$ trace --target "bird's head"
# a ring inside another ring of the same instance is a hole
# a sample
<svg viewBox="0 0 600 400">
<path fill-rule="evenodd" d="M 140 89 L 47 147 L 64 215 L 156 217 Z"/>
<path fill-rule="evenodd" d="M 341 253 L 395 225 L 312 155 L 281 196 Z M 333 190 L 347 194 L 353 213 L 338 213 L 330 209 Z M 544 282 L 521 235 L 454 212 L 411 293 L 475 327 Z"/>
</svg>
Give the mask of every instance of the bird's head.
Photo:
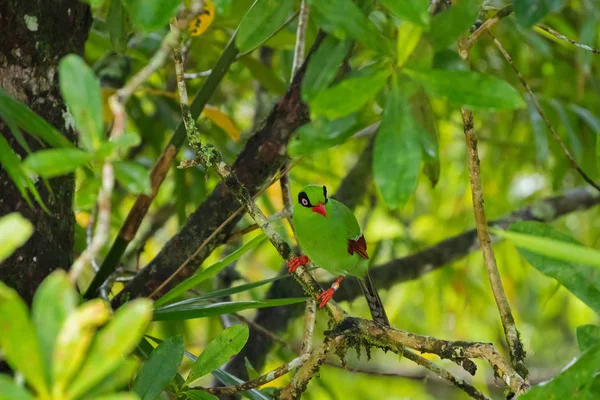
<svg viewBox="0 0 600 400">
<path fill-rule="evenodd" d="M 325 206 L 328 201 L 327 192 L 327 188 L 324 186 L 312 185 L 306 185 L 298 195 L 298 202 L 299 206 L 309 209 L 316 213 L 323 215 L 325 217 L 327 217 L 327 212 Z"/>
</svg>

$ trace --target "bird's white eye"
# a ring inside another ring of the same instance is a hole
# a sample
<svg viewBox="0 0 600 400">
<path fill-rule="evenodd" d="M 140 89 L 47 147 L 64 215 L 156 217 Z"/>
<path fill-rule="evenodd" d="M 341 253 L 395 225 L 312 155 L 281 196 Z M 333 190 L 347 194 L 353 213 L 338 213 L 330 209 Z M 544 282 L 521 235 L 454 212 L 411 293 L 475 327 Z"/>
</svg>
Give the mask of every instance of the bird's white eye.
<svg viewBox="0 0 600 400">
<path fill-rule="evenodd" d="M 301 204 L 304 206 L 308 206 L 309 202 L 306 198 L 302 198 L 301 200 Z"/>
</svg>

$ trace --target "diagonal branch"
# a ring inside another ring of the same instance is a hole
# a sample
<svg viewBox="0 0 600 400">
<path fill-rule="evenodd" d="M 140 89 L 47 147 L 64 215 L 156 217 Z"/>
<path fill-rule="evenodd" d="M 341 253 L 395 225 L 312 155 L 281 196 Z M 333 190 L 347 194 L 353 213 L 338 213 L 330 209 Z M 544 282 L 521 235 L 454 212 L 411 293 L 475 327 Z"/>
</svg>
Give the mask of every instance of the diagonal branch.
<svg viewBox="0 0 600 400">
<path fill-rule="evenodd" d="M 546 32 L 555 37 L 583 50 L 590 51 L 597 54 L 600 54 L 600 49 L 589 46 L 585 44 L 580 43 L 574 40 L 569 38 L 547 26 L 542 24 L 537 24 L 537 28 Z"/>
</svg>

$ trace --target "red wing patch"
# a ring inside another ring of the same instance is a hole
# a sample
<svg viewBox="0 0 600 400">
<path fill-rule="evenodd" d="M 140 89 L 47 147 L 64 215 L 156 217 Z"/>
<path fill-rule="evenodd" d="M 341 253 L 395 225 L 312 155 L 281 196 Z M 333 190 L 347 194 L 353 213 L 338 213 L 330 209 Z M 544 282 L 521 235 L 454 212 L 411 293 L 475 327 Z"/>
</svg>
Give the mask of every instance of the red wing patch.
<svg viewBox="0 0 600 400">
<path fill-rule="evenodd" d="M 357 240 L 348 239 L 348 251 L 351 256 L 355 253 L 360 254 L 358 255 L 364 259 L 369 259 L 369 257 L 367 253 L 367 245 L 365 240 L 364 235 L 361 235 L 359 239 Z"/>
</svg>

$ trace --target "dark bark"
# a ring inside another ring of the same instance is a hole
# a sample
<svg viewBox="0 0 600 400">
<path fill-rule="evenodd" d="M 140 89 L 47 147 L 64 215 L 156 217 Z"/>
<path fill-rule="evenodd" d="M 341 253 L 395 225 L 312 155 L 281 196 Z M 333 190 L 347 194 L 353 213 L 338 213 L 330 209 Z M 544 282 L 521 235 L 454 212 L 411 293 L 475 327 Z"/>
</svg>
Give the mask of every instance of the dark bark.
<svg viewBox="0 0 600 400">
<path fill-rule="evenodd" d="M 479 249 L 476 230 L 472 229 L 411 255 L 371 268 L 370 273 L 378 289 L 385 289 L 402 282 L 413 280 L 462 258 Z M 600 204 L 600 196 L 592 189 L 586 186 L 576 188 L 560 196 L 546 198 L 534 204 L 517 210 L 505 217 L 488 223 L 492 226 L 506 228 L 512 223 L 526 220 L 551 221 L 570 213 L 591 208 Z M 227 366 L 227 370 L 243 379 L 247 378 L 244 362 L 246 357 L 257 370 L 263 367 L 265 360 L 273 341 L 267 336 L 256 330 L 251 328 L 248 344 Z M 285 331 L 290 321 L 303 314 L 304 304 L 291 306 L 263 309 L 258 310 L 253 321 L 276 333 Z M 302 290 L 293 280 L 285 279 L 274 282 L 269 291 L 266 298 L 282 298 L 303 296 Z M 335 295 L 335 301 L 351 300 L 362 295 L 359 284 L 352 278 L 344 281 Z M 349 193 L 362 193 L 364 183 L 353 188 Z M 329 287 L 333 281 L 320 283 L 322 287 Z M 344 183 L 337 192 L 344 193 Z M 357 170 L 348 175 L 360 174 Z M 338 195 L 341 202 L 347 200 Z M 360 161 L 355 169 L 359 169 Z M 281 273 L 287 273 L 286 269 Z"/>
<path fill-rule="evenodd" d="M 57 128 L 71 140 L 75 140 L 74 134 L 65 128 L 64 114 L 65 106 L 59 92 L 57 69 L 60 58 L 69 53 L 82 54 L 91 20 L 91 16 L 87 5 L 77 0 L 41 0 L 37 1 L 1 0 L 0 8 L 0 88 L 29 107 Z M 27 204 L 5 171 L 0 169 L 0 217 L 17 210 L 34 225 L 35 232 L 28 242 L 0 265 L 0 280 L 15 288 L 27 302 L 31 302 L 34 292 L 45 277 L 56 268 L 68 269 L 72 261 L 75 222 L 72 207 L 74 188 L 74 176 L 70 175 L 49 180 L 52 194 L 45 187 L 42 181 L 37 182 L 36 186 L 51 214 L 47 214 L 37 203 L 32 208 Z M 16 142 L 5 124 L 0 121 L 0 130 L 17 154 L 24 158 L 26 153 Z M 28 145 L 35 151 L 43 147 L 26 134 Z"/>
<path fill-rule="evenodd" d="M 284 96 L 273 108 L 260 129 L 251 137 L 233 165 L 235 174 L 251 195 L 258 193 L 289 160 L 286 154 L 288 141 L 295 130 L 309 120 L 308 109 L 301 99 L 300 92 L 300 85 L 306 66 L 305 62 Z M 184 227 L 163 247 L 161 251 L 112 301 L 114 308 L 131 298 L 149 295 L 173 273 L 200 245 L 213 231 L 239 208 L 239 204 L 229 192 L 224 183 L 220 182 L 210 195 L 188 219 Z M 241 213 L 229 223 L 171 282 L 162 289 L 161 295 L 191 275 L 209 254 L 227 238 L 241 217 Z M 308 56 L 319 46 L 323 36 L 319 35 Z"/>
</svg>

